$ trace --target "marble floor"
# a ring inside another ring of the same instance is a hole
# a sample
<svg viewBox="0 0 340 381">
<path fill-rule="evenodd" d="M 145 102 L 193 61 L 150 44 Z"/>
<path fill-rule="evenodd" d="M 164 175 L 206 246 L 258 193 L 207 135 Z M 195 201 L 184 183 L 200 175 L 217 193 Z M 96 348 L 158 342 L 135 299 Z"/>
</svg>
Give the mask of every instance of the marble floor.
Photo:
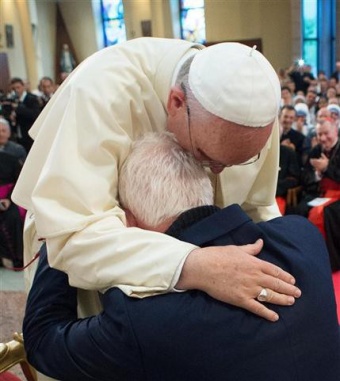
<svg viewBox="0 0 340 381">
<path fill-rule="evenodd" d="M 13 339 L 14 332 L 21 332 L 22 322 L 24 313 L 26 298 L 24 276 L 24 272 L 16 272 L 0 266 L 0 342 L 7 342 Z M 21 380 L 26 380 L 19 364 L 17 364 L 10 369 L 10 373 L 16 376 Z M 9 377 L 8 373 L 3 374 L 4 378 Z"/>
<path fill-rule="evenodd" d="M 10 270 L 7 269 L 3 267 L 0 267 L 0 291 L 24 291 L 25 289 L 24 276 L 24 272 L 17 272 Z"/>
</svg>

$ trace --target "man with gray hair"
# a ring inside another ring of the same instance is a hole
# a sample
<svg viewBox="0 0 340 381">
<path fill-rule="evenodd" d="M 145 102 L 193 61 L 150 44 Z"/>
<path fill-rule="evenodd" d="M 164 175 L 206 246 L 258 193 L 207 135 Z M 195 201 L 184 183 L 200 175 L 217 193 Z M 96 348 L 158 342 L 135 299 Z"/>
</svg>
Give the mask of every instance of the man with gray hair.
<svg viewBox="0 0 340 381">
<path fill-rule="evenodd" d="M 77 319 L 77 290 L 68 286 L 67 275 L 48 266 L 45 246 L 41 251 L 40 263 L 28 299 L 23 329 L 28 360 L 39 370 L 60 380 L 174 380 L 189 381 L 218 380 L 338 381 L 340 377 L 340 340 L 334 295 L 327 253 L 322 237 L 306 219 L 297 216 L 281 217 L 268 222 L 255 223 L 235 204 L 221 210 L 213 205 L 213 189 L 204 168 L 189 154 L 184 152 L 169 133 L 147 135 L 134 144 L 132 151 L 121 168 L 119 184 L 120 203 L 126 213 L 128 229 L 133 232 L 138 228 L 161 232 L 202 247 L 217 245 L 247 245 L 257 240 L 264 245 L 261 258 L 287 270 L 298 277 L 299 285 L 306 293 L 291 307 L 272 307 L 280 317 L 278 323 L 272 324 L 240 308 L 219 302 L 200 291 L 174 293 L 137 300 L 126 296 L 117 288 L 112 288 L 103 295 L 103 313 L 83 320 Z M 284 300 L 269 289 L 258 289 L 258 301 L 285 304 Z M 142 259 L 141 266 L 148 264 Z"/>
<path fill-rule="evenodd" d="M 30 132 L 36 141 L 13 193 L 14 201 L 30 211 L 25 226 L 26 247 L 25 258 L 30 260 L 39 248 L 38 239 L 45 239 L 51 265 L 67 273 L 71 284 L 83 289 L 104 290 L 116 286 L 130 296 L 144 297 L 179 289 L 201 289 L 218 299 L 240 306 L 269 320 L 277 320 L 277 313 L 254 301 L 259 289 L 264 286 L 282 295 L 287 304 L 292 296 L 299 297 L 301 292 L 294 285 L 294 278 L 277 267 L 250 255 L 241 248 L 235 247 L 199 248 L 164 235 L 140 229 L 128 230 L 123 223 L 125 216 L 118 203 L 118 179 L 121 166 L 129 153 L 131 142 L 138 136 L 148 132 L 168 130 L 174 133 L 181 147 L 209 167 L 213 182 L 215 203 L 221 207 L 237 202 L 256 220 L 265 220 L 279 215 L 275 200 L 278 166 L 278 130 L 275 123 L 280 101 L 280 85 L 275 71 L 266 58 L 254 48 L 236 43 L 222 43 L 207 47 L 177 39 L 139 38 L 99 51 L 80 64 L 60 87 L 38 119 Z M 261 245 L 254 243 L 248 251 L 256 256 L 261 249 Z M 249 279 L 248 287 L 242 286 L 245 278 Z"/>
<path fill-rule="evenodd" d="M 316 125 L 316 135 L 318 144 L 314 146 L 309 155 L 301 175 L 301 184 L 303 188 L 303 192 L 297 205 L 289 208 L 288 214 L 297 214 L 308 217 L 312 207 L 309 203 L 314 199 L 320 197 L 326 197 L 327 191 L 340 190 L 340 146 L 338 133 L 338 129 L 334 120 L 329 118 L 319 121 Z"/>
<path fill-rule="evenodd" d="M 0 152 L 5 152 L 15 157 L 19 160 L 20 164 L 23 165 L 27 155 L 25 148 L 21 145 L 17 143 L 10 140 L 11 134 L 11 128 L 8 121 L 0 116 Z"/>
<path fill-rule="evenodd" d="M 191 208 L 213 204 L 213 188 L 210 180 L 204 168 L 189 154 L 182 150 L 178 143 L 174 143 L 174 136 L 169 133 L 156 134 L 156 133 L 146 135 L 134 143 L 132 153 L 127 159 L 122 168 L 119 180 L 119 201 L 125 212 L 128 225 L 154 231 L 164 232 L 180 214 Z M 133 187 L 131 183 L 133 178 Z"/>
</svg>

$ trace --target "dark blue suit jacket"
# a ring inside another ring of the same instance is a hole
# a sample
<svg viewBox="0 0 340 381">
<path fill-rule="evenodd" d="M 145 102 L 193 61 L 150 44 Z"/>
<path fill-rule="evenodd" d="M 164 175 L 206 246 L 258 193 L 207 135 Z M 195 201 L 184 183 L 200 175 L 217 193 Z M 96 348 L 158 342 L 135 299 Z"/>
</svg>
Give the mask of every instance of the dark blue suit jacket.
<svg viewBox="0 0 340 381">
<path fill-rule="evenodd" d="M 66 275 L 49 267 L 43 251 L 32 290 L 29 295 L 23 329 L 28 359 L 34 367 L 52 377 L 62 380 L 103 380 L 198 381 L 202 380 L 261 381 L 340 381 L 340 344 L 335 302 L 328 256 L 322 237 L 306 219 L 296 216 L 288 216 L 255 225 L 237 205 L 232 205 L 184 229 L 179 238 L 200 246 L 253 243 L 257 238 L 263 238 L 265 243 L 261 258 L 273 262 L 294 275 L 302 292 L 302 297 L 291 307 L 270 306 L 280 314 L 279 322 L 271 323 L 242 309 L 219 302 L 200 291 L 168 294 L 139 300 L 127 297 L 117 288 L 110 289 L 103 297 L 104 312 L 94 317 L 76 320 L 76 290 L 68 287 Z"/>
</svg>

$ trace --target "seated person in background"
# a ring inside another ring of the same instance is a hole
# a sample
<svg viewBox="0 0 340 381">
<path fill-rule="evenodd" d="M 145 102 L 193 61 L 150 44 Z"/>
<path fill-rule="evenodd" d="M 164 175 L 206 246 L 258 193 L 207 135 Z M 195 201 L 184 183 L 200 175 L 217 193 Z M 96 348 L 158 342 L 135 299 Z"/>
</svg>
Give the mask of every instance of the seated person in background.
<svg viewBox="0 0 340 381">
<path fill-rule="evenodd" d="M 277 181 L 276 196 L 276 201 L 280 210 L 281 214 L 285 214 L 286 210 L 287 200 L 287 194 L 289 189 L 298 186 L 300 181 L 300 168 L 298 160 L 295 151 L 286 146 L 281 144 L 280 147 L 280 160 L 279 173 Z M 280 137 L 282 133 L 282 126 L 280 126 Z"/>
<path fill-rule="evenodd" d="M 318 143 L 311 151 L 305 166 L 302 171 L 301 178 L 301 185 L 303 186 L 302 199 L 296 207 L 291 207 L 287 213 L 292 214 L 298 214 L 307 217 L 311 208 L 307 203 L 317 197 L 323 197 L 328 190 L 340 190 L 340 153 L 339 146 L 338 129 L 333 119 L 326 119 L 317 121 L 316 130 L 316 134 Z"/>
<path fill-rule="evenodd" d="M 323 107 L 327 107 L 328 103 L 328 98 L 325 96 L 321 96 L 323 95 L 319 96 L 317 103 L 317 112 Z"/>
<path fill-rule="evenodd" d="M 328 105 L 334 105 L 339 106 L 339 100 L 337 96 L 333 97 L 328 99 Z M 336 113 L 339 114 L 339 108 L 336 108 Z"/>
<path fill-rule="evenodd" d="M 331 119 L 331 114 L 326 105 L 325 107 L 321 107 L 318 111 L 316 115 L 316 122 L 318 122 L 322 121 L 326 119 Z M 318 141 L 316 136 L 315 127 L 313 130 L 313 133 L 311 137 L 311 148 L 315 147 L 318 143 Z"/>
<path fill-rule="evenodd" d="M 332 98 L 336 98 L 337 96 L 337 91 L 335 85 L 333 86 L 329 81 L 329 86 L 327 90 L 326 95 L 328 99 L 328 100 Z"/>
<path fill-rule="evenodd" d="M 27 154 L 23 146 L 10 140 L 11 132 L 11 128 L 7 120 L 3 118 L 0 115 L 0 152 L 5 152 L 14 156 L 18 159 L 22 166 L 26 158 Z"/>
<path fill-rule="evenodd" d="M 331 117 L 334 121 L 335 122 L 338 129 L 339 129 L 340 125 L 340 107 L 338 104 L 334 104 L 330 103 L 329 104 L 327 107 L 328 110 L 330 111 Z M 337 98 L 336 99 L 337 101 Z"/>
<path fill-rule="evenodd" d="M 294 122 L 296 117 L 296 112 L 293 106 L 283 106 L 280 111 L 279 118 L 280 127 L 282 128 L 282 134 L 280 140 L 281 144 L 290 148 L 296 152 L 300 168 L 304 163 L 308 154 L 307 148 L 305 145 L 305 136 L 300 132 L 292 128 Z"/>
<path fill-rule="evenodd" d="M 323 76 L 318 78 L 317 92 L 318 100 L 318 107 L 320 98 L 322 98 L 327 99 L 326 95 L 328 87 L 328 81 L 327 77 L 323 74 L 320 74 Z"/>
<path fill-rule="evenodd" d="M 309 132 L 309 130 L 312 126 L 307 122 L 308 112 L 308 107 L 305 103 L 301 102 L 294 106 L 296 112 L 296 116 L 295 121 L 292 126 L 294 130 L 296 130 L 300 132 L 305 136 L 307 136 Z"/>
<path fill-rule="evenodd" d="M 287 146 L 280 144 L 280 152 L 279 167 L 278 180 L 276 194 L 276 200 L 278 204 L 281 214 L 285 214 L 286 206 L 286 197 L 289 189 L 295 187 L 299 185 L 300 177 L 300 169 L 297 157 L 296 152 Z M 282 129 L 280 126 L 280 134 L 282 133 Z"/>
<path fill-rule="evenodd" d="M 317 91 L 315 86 L 311 85 L 310 87 L 309 85 L 306 95 L 306 103 L 308 107 L 309 113 L 309 123 L 314 126 L 315 122 L 317 107 Z"/>
<path fill-rule="evenodd" d="M 291 89 L 287 86 L 282 86 L 281 89 L 281 101 L 280 105 L 281 107 L 285 105 L 292 105 L 293 103 L 293 97 Z"/>
<path fill-rule="evenodd" d="M 299 185 L 300 171 L 296 155 L 294 151 L 285 146 L 280 146 L 280 165 L 278 178 L 278 182 L 276 196 L 283 197 L 287 196 L 288 189 L 293 188 Z"/>
<path fill-rule="evenodd" d="M 21 268 L 23 265 L 23 223 L 18 206 L 11 201 L 11 193 L 19 175 L 21 169 L 21 165 L 16 157 L 5 152 L 0 151 L 0 259 L 2 263 L 6 263 L 6 267 L 13 268 Z"/>
<path fill-rule="evenodd" d="M 175 142 L 169 133 L 148 136 L 136 143 L 121 170 L 119 182 L 120 201 L 125 210 L 129 229 L 142 228 L 162 232 L 199 246 L 218 245 L 246 245 L 257 240 L 265 242 L 260 257 L 292 272 L 305 292 L 291 307 L 271 306 L 281 318 L 274 324 L 237 307 L 222 303 L 199 291 L 168 294 L 141 299 L 130 298 L 117 288 L 111 288 L 103 296 L 103 314 L 83 319 L 77 319 L 77 290 L 68 285 L 67 275 L 48 266 L 45 246 L 43 246 L 37 272 L 28 298 L 23 328 L 28 359 L 32 365 L 50 376 L 66 381 L 71 380 L 165 380 L 197 381 L 204 380 L 318 381 L 323 380 L 336 381 L 340 380 L 340 345 L 335 303 L 327 252 L 321 236 L 307 220 L 296 216 L 282 217 L 256 224 L 235 204 L 221 210 L 213 205 L 213 190 L 205 170 Z M 253 303 L 261 307 L 261 302 L 284 304 L 287 296 L 274 292 L 271 284 L 264 284 L 254 295 Z M 248 279 L 244 277 L 243 284 L 247 288 Z"/>
<path fill-rule="evenodd" d="M 323 107 L 319 109 L 316 115 L 316 121 L 318 122 L 322 121 L 326 119 L 331 119 L 331 113 L 328 109 L 328 107 Z"/>
</svg>

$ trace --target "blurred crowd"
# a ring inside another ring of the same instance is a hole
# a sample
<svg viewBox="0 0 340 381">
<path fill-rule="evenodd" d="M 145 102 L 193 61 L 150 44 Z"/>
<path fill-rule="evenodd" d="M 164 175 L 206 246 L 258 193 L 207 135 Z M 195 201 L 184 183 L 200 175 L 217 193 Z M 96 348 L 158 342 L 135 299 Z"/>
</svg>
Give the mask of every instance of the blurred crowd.
<svg viewBox="0 0 340 381">
<path fill-rule="evenodd" d="M 278 73 L 281 84 L 281 107 L 279 115 L 280 135 L 280 166 L 277 191 L 277 200 L 283 214 L 296 214 L 303 215 L 317 225 L 325 238 L 329 249 L 332 263 L 332 268 L 336 270 L 340 269 L 340 244 L 335 231 L 339 230 L 340 220 L 340 200 L 340 156 L 339 143 L 340 109 L 339 103 L 340 93 L 340 61 L 336 63 L 336 70 L 328 78 L 324 71 L 319 71 L 316 78 L 312 73 L 311 66 L 298 61 L 286 69 L 279 69 Z"/>
</svg>

